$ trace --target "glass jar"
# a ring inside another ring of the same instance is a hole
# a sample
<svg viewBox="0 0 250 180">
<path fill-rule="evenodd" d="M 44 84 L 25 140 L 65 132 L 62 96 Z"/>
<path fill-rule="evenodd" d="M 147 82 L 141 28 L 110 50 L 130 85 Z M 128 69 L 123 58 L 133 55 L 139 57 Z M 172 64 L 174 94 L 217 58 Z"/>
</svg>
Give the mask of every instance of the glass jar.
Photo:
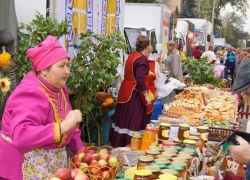
<svg viewBox="0 0 250 180">
<path fill-rule="evenodd" d="M 166 148 L 166 150 L 165 148 L 163 152 L 176 153 L 177 153 L 179 152 L 175 149 Z"/>
<path fill-rule="evenodd" d="M 150 147 L 148 146 L 151 146 L 155 144 L 157 138 L 156 138 L 158 135 L 158 128 L 152 127 L 153 126 L 148 126 L 147 128 L 146 126 L 145 132 L 142 139 L 141 150 L 145 151 L 146 150 Z"/>
<path fill-rule="evenodd" d="M 186 148 L 191 148 L 196 149 L 196 141 L 192 140 L 184 140 L 183 143 Z"/>
<path fill-rule="evenodd" d="M 170 160 L 166 159 L 155 159 L 156 164 L 157 163 L 166 164 L 166 165 L 170 164 Z"/>
<path fill-rule="evenodd" d="M 137 169 L 140 170 L 144 169 L 144 167 L 149 166 L 150 166 L 150 165 L 154 160 L 154 158 L 147 156 L 142 156 L 138 158 Z"/>
<path fill-rule="evenodd" d="M 168 155 L 164 155 L 160 154 L 161 155 L 157 155 L 157 159 L 162 159 L 171 160 L 172 158 L 172 157 Z"/>
<path fill-rule="evenodd" d="M 131 151 L 137 151 L 141 149 L 142 137 L 141 133 L 133 133 L 131 140 L 131 144 L 130 145 Z"/>
<path fill-rule="evenodd" d="M 161 154 L 159 151 L 155 150 L 146 150 L 146 151 L 145 155 L 151 157 L 153 157 L 155 159 L 158 157 L 156 156 Z"/>
<path fill-rule="evenodd" d="M 149 165 L 151 166 L 157 167 L 161 169 L 166 169 L 167 167 L 167 165 L 162 163 L 160 163 L 154 162 Z"/>
<path fill-rule="evenodd" d="M 178 175 L 178 171 L 169 169 L 163 169 L 162 171 L 161 169 L 161 174 L 170 174 L 176 176 Z"/>
<path fill-rule="evenodd" d="M 170 146 L 175 146 L 178 144 L 172 141 L 163 141 L 162 144 L 162 149 L 164 149 Z"/>
<path fill-rule="evenodd" d="M 178 173 L 177 177 L 179 178 L 183 178 L 184 177 L 185 169 L 183 167 L 174 165 L 169 165 L 168 168 L 169 169 L 177 171 Z"/>
<path fill-rule="evenodd" d="M 163 149 L 161 147 L 155 146 L 149 146 L 149 150 L 156 150 L 161 152 Z"/>
<path fill-rule="evenodd" d="M 177 180 L 178 178 L 179 177 L 169 174 L 163 174 L 159 176 L 160 180 Z"/>
<path fill-rule="evenodd" d="M 159 140 L 164 140 L 162 141 L 167 140 L 168 140 L 170 136 L 170 131 L 171 125 L 166 123 L 160 123 L 159 131 L 158 138 L 159 136 Z"/>
<path fill-rule="evenodd" d="M 187 163 L 188 161 L 189 160 L 181 157 L 174 157 L 173 159 L 172 157 L 172 162 L 176 161 L 181 162 Z"/>
<path fill-rule="evenodd" d="M 136 172 L 135 170 L 134 180 L 151 180 L 152 173 L 150 172 L 152 171 L 144 170 L 137 170 Z"/>
<path fill-rule="evenodd" d="M 182 145 L 182 141 L 180 140 L 178 139 L 180 138 L 175 138 L 174 137 L 173 142 L 177 144 L 177 146 L 181 146 Z"/>
<path fill-rule="evenodd" d="M 158 179 L 160 174 L 161 169 L 159 167 L 151 166 L 147 166 L 143 169 L 148 170 L 152 172 L 152 178 L 150 179 L 154 180 Z"/>
<path fill-rule="evenodd" d="M 168 148 L 164 150 L 166 151 L 168 149 L 174 149 L 178 151 L 180 151 L 182 148 L 179 146 L 168 146 L 170 147 L 166 147 Z"/>
<path fill-rule="evenodd" d="M 198 126 L 197 128 L 197 132 L 201 133 L 200 134 L 200 136 L 206 143 L 208 141 L 209 131 L 209 127 L 205 126 Z"/>
<path fill-rule="evenodd" d="M 188 167 L 187 166 L 187 163 L 186 163 L 182 161 L 172 161 L 171 164 L 172 165 L 180 166 L 184 168 Z"/>
<path fill-rule="evenodd" d="M 178 139 L 182 141 L 189 136 L 190 126 L 191 125 L 185 124 L 180 124 L 179 126 L 178 135 Z"/>
<path fill-rule="evenodd" d="M 192 136 L 200 137 L 200 133 L 198 132 L 192 132 L 194 131 L 191 132 L 190 130 L 189 135 Z"/>
<path fill-rule="evenodd" d="M 166 155 L 172 157 L 172 158 L 177 156 L 177 153 L 173 152 L 170 152 L 166 151 L 168 152 L 163 152 L 162 155 Z"/>
</svg>

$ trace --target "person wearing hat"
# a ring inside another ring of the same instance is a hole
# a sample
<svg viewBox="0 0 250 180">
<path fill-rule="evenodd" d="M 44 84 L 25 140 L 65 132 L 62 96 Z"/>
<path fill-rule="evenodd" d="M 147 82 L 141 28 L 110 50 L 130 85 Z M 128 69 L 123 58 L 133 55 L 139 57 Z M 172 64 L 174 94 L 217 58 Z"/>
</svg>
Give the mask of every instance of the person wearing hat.
<svg viewBox="0 0 250 180">
<path fill-rule="evenodd" d="M 233 87 L 233 94 L 236 94 L 241 93 L 244 99 L 248 106 L 250 106 L 250 60 L 246 61 L 239 67 L 238 73 L 236 77 L 232 89 Z M 229 148 L 230 153 L 236 163 L 240 164 L 247 165 L 248 169 L 249 172 L 250 170 L 250 146 L 249 142 L 245 141 L 244 139 L 240 137 L 236 137 L 236 139 L 239 144 L 240 145 L 231 145 Z M 246 132 L 250 132 L 250 127 L 247 126 Z M 250 176 L 246 179 L 250 180 Z"/>
<path fill-rule="evenodd" d="M 67 167 L 67 163 L 66 146 L 74 153 L 84 146 L 80 138 L 81 133 L 77 126 L 82 120 L 82 113 L 78 110 L 73 110 L 70 104 L 67 90 L 65 85 L 70 74 L 69 63 L 69 56 L 54 36 L 48 36 L 45 40 L 35 47 L 27 50 L 26 54 L 32 62 L 33 69 L 26 75 L 10 96 L 6 104 L 2 120 L 2 128 L 0 132 L 0 180 L 19 180 L 23 179 L 27 180 L 44 179 L 50 174 L 63 167 Z"/>
</svg>

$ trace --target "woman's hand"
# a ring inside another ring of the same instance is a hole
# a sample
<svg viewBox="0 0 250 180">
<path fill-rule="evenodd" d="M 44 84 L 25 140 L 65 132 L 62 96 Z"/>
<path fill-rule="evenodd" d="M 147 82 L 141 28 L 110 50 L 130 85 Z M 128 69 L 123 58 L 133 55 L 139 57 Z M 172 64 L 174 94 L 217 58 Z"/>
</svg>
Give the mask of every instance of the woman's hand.
<svg viewBox="0 0 250 180">
<path fill-rule="evenodd" d="M 69 131 L 78 125 L 82 120 L 82 112 L 81 114 L 80 110 L 70 110 L 65 119 L 60 123 L 61 127 L 61 133 L 63 134 Z"/>
<path fill-rule="evenodd" d="M 148 92 L 144 92 L 143 94 L 147 103 L 147 107 L 148 106 L 151 104 L 151 100 L 148 94 Z"/>
<path fill-rule="evenodd" d="M 229 148 L 230 153 L 235 162 L 239 164 L 246 165 L 247 165 L 250 159 L 250 144 L 242 138 L 239 136 L 236 137 L 237 142 L 241 145 L 231 145 Z"/>
</svg>

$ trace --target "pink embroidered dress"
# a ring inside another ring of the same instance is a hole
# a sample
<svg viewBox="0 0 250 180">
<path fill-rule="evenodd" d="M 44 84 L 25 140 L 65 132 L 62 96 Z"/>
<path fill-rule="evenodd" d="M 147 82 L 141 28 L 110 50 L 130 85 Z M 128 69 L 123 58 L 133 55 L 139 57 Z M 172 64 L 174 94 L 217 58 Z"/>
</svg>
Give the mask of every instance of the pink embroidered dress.
<svg viewBox="0 0 250 180">
<path fill-rule="evenodd" d="M 72 109 L 70 104 L 66 87 L 59 89 L 53 87 L 41 77 L 32 71 L 31 70 L 11 95 L 7 102 L 2 120 L 2 128 L 0 132 L 0 177 L 12 180 L 19 180 L 23 179 L 28 180 L 36 180 L 45 179 L 47 176 L 60 168 L 67 166 L 66 146 L 74 153 L 83 146 L 80 136 L 81 132 L 78 128 L 75 128 L 65 134 L 61 135 L 59 124 L 66 116 L 68 112 Z"/>
</svg>

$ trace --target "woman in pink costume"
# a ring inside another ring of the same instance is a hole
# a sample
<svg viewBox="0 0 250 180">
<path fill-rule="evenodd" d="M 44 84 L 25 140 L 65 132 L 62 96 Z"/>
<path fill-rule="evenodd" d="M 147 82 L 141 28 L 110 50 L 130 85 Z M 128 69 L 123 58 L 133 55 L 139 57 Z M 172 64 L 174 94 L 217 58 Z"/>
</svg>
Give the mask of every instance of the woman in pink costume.
<svg viewBox="0 0 250 180">
<path fill-rule="evenodd" d="M 69 56 L 54 36 L 49 36 L 36 47 L 28 49 L 26 53 L 32 63 L 33 70 L 28 73 L 10 96 L 7 102 L 2 119 L 2 128 L 0 132 L 0 180 L 39 180 L 44 179 L 50 174 L 63 167 L 67 167 L 66 145 L 73 153 L 84 146 L 80 138 L 81 133 L 77 126 L 82 120 L 82 116 L 80 110 L 73 110 L 70 104 L 67 90 L 65 85 L 70 73 L 69 64 Z"/>
</svg>

